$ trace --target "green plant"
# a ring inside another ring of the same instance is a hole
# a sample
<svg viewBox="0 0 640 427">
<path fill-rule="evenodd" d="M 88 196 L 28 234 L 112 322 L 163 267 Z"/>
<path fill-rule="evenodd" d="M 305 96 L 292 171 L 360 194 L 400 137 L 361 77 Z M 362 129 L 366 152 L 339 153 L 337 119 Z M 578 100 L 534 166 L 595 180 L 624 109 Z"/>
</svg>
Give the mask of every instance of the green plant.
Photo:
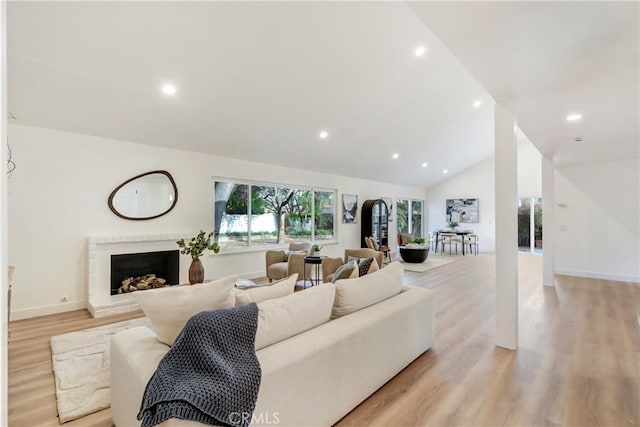
<svg viewBox="0 0 640 427">
<path fill-rule="evenodd" d="M 419 244 L 420 245 L 424 245 L 426 243 L 426 239 L 421 237 L 414 237 L 416 238 L 412 239 L 411 243 Z"/>
<path fill-rule="evenodd" d="M 324 247 L 322 246 L 317 245 L 319 244 L 314 244 L 313 246 L 312 244 L 311 250 L 312 252 L 316 252 L 321 250 Z"/>
<path fill-rule="evenodd" d="M 450 229 L 454 229 L 459 226 L 459 223 L 455 221 L 450 221 L 448 224 L 450 228 Z"/>
<path fill-rule="evenodd" d="M 183 238 L 176 242 L 181 249 L 180 253 L 190 255 L 193 260 L 198 260 L 203 255 L 205 250 L 210 250 L 217 254 L 220 250 L 220 247 L 217 242 L 211 243 L 211 239 L 214 234 L 211 232 L 207 234 L 201 230 L 197 236 L 192 237 L 187 244 Z"/>
</svg>

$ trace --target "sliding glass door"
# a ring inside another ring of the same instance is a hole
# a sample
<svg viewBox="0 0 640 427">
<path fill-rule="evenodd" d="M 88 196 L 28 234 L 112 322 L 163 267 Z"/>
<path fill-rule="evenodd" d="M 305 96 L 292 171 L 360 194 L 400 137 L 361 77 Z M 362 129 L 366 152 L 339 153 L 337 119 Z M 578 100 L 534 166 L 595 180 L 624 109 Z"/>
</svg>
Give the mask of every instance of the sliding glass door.
<svg viewBox="0 0 640 427">
<path fill-rule="evenodd" d="M 424 204 L 423 200 L 405 199 L 398 198 L 396 202 L 397 216 L 397 233 L 411 234 L 415 237 L 423 237 L 423 208 Z"/>
<path fill-rule="evenodd" d="M 542 252 L 542 198 L 520 198 L 518 201 L 518 246 L 520 251 L 531 252 Z"/>
</svg>

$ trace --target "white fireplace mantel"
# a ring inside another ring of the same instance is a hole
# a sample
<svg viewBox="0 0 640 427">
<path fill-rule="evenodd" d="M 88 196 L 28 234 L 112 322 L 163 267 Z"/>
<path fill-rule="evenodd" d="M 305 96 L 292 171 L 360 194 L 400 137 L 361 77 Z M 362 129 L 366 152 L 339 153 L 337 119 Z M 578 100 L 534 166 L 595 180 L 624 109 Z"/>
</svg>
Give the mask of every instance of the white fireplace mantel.
<svg viewBox="0 0 640 427">
<path fill-rule="evenodd" d="M 111 255 L 172 250 L 177 250 L 176 241 L 190 235 L 189 233 L 172 233 L 170 234 L 122 235 L 104 236 L 91 236 L 88 240 L 88 309 L 94 317 L 102 317 L 136 310 L 140 308 L 131 294 L 110 295 L 110 267 Z M 185 278 L 181 277 L 181 281 Z"/>
</svg>

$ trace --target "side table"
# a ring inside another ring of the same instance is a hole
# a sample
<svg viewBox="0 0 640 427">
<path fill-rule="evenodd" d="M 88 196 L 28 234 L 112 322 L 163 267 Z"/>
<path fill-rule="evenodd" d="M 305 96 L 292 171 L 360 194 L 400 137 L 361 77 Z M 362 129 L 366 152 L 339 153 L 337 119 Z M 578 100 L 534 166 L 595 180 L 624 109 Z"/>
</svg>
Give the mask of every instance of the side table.
<svg viewBox="0 0 640 427">
<path fill-rule="evenodd" d="M 308 256 L 304 258 L 303 277 L 303 288 L 306 288 L 306 267 L 308 263 L 313 267 L 315 264 L 315 282 L 316 280 L 315 286 L 320 285 L 320 268 L 324 257 L 320 256 Z M 312 276 L 309 280 L 314 287 L 314 281 Z"/>
</svg>

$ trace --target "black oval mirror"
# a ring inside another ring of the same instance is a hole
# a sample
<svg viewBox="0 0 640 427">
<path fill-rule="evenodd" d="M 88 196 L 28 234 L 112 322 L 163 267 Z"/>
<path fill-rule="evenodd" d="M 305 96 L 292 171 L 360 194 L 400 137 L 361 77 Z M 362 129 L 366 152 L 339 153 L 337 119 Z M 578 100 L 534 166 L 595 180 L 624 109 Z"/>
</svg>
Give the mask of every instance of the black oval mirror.
<svg viewBox="0 0 640 427">
<path fill-rule="evenodd" d="M 115 188 L 108 198 L 108 205 L 111 211 L 120 218 L 131 220 L 147 220 L 157 218 L 170 212 L 176 205 L 178 197 L 178 191 L 174 180 L 169 172 L 162 170 L 157 170 L 138 175 L 126 181 Z"/>
</svg>

